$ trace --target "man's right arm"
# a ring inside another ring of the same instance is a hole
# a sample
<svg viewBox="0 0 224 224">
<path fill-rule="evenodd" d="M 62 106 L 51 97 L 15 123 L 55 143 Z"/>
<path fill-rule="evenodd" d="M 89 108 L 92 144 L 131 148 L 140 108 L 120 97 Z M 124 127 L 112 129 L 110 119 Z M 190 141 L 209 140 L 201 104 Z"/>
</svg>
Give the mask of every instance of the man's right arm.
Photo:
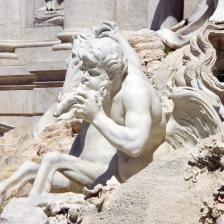
<svg viewBox="0 0 224 224">
<path fill-rule="evenodd" d="M 151 130 L 151 124 L 152 124 L 150 107 L 151 103 L 149 94 L 147 90 L 142 85 L 142 88 L 135 92 L 132 87 L 125 95 L 124 97 L 125 119 L 124 117 L 125 125 L 119 125 L 102 111 L 96 114 L 92 122 L 92 123 L 100 132 L 117 150 L 122 152 L 132 157 L 138 157 L 142 152 L 149 139 Z M 144 98 L 144 102 L 140 100 Z"/>
</svg>

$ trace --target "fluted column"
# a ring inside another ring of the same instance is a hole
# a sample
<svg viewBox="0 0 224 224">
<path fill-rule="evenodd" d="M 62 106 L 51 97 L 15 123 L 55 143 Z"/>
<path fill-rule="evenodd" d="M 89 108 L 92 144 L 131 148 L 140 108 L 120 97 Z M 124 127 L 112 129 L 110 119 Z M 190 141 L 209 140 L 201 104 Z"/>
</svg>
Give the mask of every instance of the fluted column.
<svg viewBox="0 0 224 224">
<path fill-rule="evenodd" d="M 116 21 L 120 28 L 124 30 L 137 30 L 143 28 L 148 28 L 147 16 L 148 14 L 148 7 L 147 9 L 148 0 L 116 0 Z"/>
<path fill-rule="evenodd" d="M 79 31 L 79 30 L 89 28 L 100 23 L 104 21 L 114 21 L 116 13 L 115 8 L 116 3 L 115 5 L 116 0 L 81 0 L 65 0 L 64 5 L 64 31 L 57 36 L 64 42 L 66 42 L 70 40 L 72 35 Z"/>
<path fill-rule="evenodd" d="M 0 0 L 0 41 L 5 40 L 14 40 L 18 38 L 19 32 L 19 1 L 17 0 Z"/>
</svg>

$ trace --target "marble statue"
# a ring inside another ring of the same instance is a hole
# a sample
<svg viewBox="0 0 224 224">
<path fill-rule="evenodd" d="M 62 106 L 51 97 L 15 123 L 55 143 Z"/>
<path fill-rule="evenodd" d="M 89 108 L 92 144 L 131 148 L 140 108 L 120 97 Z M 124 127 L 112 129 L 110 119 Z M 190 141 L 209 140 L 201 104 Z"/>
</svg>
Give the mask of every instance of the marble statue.
<svg viewBox="0 0 224 224">
<path fill-rule="evenodd" d="M 28 182 L 34 181 L 29 197 L 34 198 L 41 196 L 53 189 L 73 189 L 73 182 L 83 186 L 93 187 L 98 183 L 104 183 L 111 177 L 115 175 L 119 182 L 124 182 L 130 177 L 148 165 L 152 160 L 153 152 L 164 142 L 166 125 L 165 117 L 160 103 L 160 99 L 157 93 L 149 83 L 146 77 L 140 68 L 137 57 L 126 40 L 119 35 L 114 26 L 109 23 L 104 23 L 90 31 L 91 35 L 82 34 L 74 42 L 74 47 L 72 55 L 71 66 L 76 73 L 66 78 L 62 94 L 56 109 L 55 116 L 59 117 L 72 111 L 72 116 L 83 120 L 81 130 L 74 143 L 69 155 L 63 154 L 56 152 L 47 153 L 43 159 L 40 165 L 33 162 L 27 162 L 23 165 L 10 177 L 0 184 L 0 193 L 1 201 L 13 195 L 23 186 Z M 74 79 L 74 83 L 70 82 Z"/>
<path fill-rule="evenodd" d="M 202 139 L 222 133 L 224 129 L 223 125 L 224 115 L 224 97 L 223 92 L 224 88 L 222 80 L 223 68 L 223 55 L 217 52 L 222 52 L 224 40 L 223 35 L 223 25 L 206 22 L 197 35 L 192 39 L 188 45 L 169 54 L 160 67 L 155 76 L 155 86 L 160 94 L 166 96 L 161 98 L 168 99 L 166 107 L 170 110 L 170 120 L 167 119 L 167 128 L 166 141 L 175 148 L 178 148 L 183 145 L 187 148 L 194 146 Z M 166 93 L 166 90 L 171 91 L 171 93 Z"/>
<path fill-rule="evenodd" d="M 35 12 L 34 23 L 37 26 L 53 26 L 51 25 L 63 26 L 64 22 L 64 1 L 62 0 L 45 0 L 45 6 L 38 9 L 36 13 Z"/>
<path fill-rule="evenodd" d="M 49 11 L 54 11 L 58 9 L 61 9 L 62 6 L 61 6 L 64 1 L 65 0 L 45 0 L 46 6 L 46 10 Z"/>
<path fill-rule="evenodd" d="M 211 23 L 219 24 L 224 22 L 224 0 L 201 0 L 197 7 L 194 10 L 190 18 L 185 19 L 178 24 L 173 27 L 169 30 L 164 28 L 158 31 L 158 35 L 159 35 L 163 42 L 171 48 L 176 49 L 181 47 L 189 43 L 189 42 L 193 37 L 197 35 L 199 30 L 208 19 Z"/>
</svg>

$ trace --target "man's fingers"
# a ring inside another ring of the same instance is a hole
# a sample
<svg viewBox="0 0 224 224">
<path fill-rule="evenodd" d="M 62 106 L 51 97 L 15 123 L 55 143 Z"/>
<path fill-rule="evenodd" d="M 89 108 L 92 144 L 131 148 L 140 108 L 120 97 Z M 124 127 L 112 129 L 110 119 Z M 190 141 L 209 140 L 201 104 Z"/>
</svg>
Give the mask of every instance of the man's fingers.
<svg viewBox="0 0 224 224">
<path fill-rule="evenodd" d="M 83 104 L 74 104 L 73 107 L 75 110 L 76 111 L 78 110 L 76 109 L 81 109 L 83 111 L 85 108 Z"/>
<path fill-rule="evenodd" d="M 73 97 L 79 102 L 82 103 L 84 103 L 86 99 L 82 96 L 81 95 L 77 95 Z"/>
<path fill-rule="evenodd" d="M 83 91 L 79 91 L 78 93 L 77 91 L 77 96 L 82 96 L 80 97 L 87 98 L 88 96 L 88 94 L 87 93 Z"/>
<path fill-rule="evenodd" d="M 83 119 L 82 113 L 83 115 L 83 109 L 79 107 L 75 107 L 77 108 L 73 108 L 75 116 L 77 117 L 75 118 Z"/>
<path fill-rule="evenodd" d="M 89 99 L 96 100 L 96 92 L 89 92 L 81 91 L 77 93 L 77 95 L 83 97 L 85 99 Z"/>
<path fill-rule="evenodd" d="M 75 114 L 75 110 L 77 109 L 72 108 L 74 109 L 72 109 L 68 112 L 61 115 L 57 118 L 58 121 L 62 120 L 66 120 L 74 118 Z"/>
</svg>

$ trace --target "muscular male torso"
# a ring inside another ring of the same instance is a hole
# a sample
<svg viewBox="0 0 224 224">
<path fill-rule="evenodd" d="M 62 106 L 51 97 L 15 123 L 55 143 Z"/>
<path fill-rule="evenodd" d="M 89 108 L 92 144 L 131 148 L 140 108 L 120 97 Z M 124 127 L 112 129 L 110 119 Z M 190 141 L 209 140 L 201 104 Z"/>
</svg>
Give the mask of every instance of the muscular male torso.
<svg viewBox="0 0 224 224">
<path fill-rule="evenodd" d="M 146 113 L 151 113 L 151 122 L 152 120 L 150 131 L 148 134 L 148 140 L 141 152 L 143 152 L 137 157 L 132 157 L 129 155 L 112 146 L 106 138 L 91 124 L 84 123 L 81 132 L 74 145 L 74 150 L 81 150 L 80 158 L 87 160 L 91 160 L 92 162 L 109 164 L 109 163 L 113 156 L 117 153 L 118 161 L 118 172 L 121 180 L 124 181 L 148 165 L 152 160 L 153 153 L 160 144 L 164 141 L 165 135 L 165 118 L 159 101 L 159 97 L 143 73 L 140 73 L 132 68 L 132 70 L 124 80 L 120 89 L 109 104 L 109 108 L 104 108 L 107 115 L 118 124 L 122 126 L 125 126 L 126 109 L 124 103 L 124 97 L 127 97 L 126 90 L 132 89 L 138 93 L 138 87 L 145 88 L 146 96 L 150 99 L 147 106 L 148 110 Z M 138 101 L 134 100 L 132 102 L 134 106 L 139 107 L 139 104 L 142 99 L 138 99 Z"/>
</svg>

